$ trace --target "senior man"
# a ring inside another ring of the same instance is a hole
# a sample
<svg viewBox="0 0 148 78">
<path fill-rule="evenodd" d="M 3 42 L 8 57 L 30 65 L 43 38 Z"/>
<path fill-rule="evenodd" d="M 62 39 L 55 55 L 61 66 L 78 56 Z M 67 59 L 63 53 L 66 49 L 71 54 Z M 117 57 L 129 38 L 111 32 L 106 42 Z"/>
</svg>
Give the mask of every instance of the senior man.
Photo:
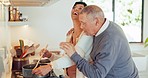
<svg viewBox="0 0 148 78">
<path fill-rule="evenodd" d="M 115 23 L 110 21 L 104 17 L 104 13 L 101 8 L 95 5 L 91 5 L 86 7 L 80 12 L 79 19 L 81 23 L 81 27 L 87 35 L 92 36 L 94 36 L 93 44 L 93 48 L 90 54 L 92 61 L 91 63 L 80 56 L 76 51 L 73 45 L 73 44 L 67 42 L 63 42 L 60 44 L 61 48 L 62 49 L 66 52 L 69 57 L 76 63 L 77 67 L 83 74 L 89 78 L 139 78 L 138 73 L 138 71 L 132 58 L 130 48 L 128 42 L 122 29 Z"/>
</svg>

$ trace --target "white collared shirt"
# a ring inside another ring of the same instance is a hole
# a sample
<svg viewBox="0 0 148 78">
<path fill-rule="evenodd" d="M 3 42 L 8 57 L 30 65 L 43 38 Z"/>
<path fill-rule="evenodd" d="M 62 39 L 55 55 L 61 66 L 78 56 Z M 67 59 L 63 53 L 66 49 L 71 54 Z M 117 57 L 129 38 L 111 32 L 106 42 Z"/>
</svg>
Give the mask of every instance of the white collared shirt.
<svg viewBox="0 0 148 78">
<path fill-rule="evenodd" d="M 100 29 L 95 36 L 97 36 L 101 34 L 102 32 L 106 30 L 109 25 L 109 20 L 106 19 L 105 23 L 103 25 Z"/>
</svg>

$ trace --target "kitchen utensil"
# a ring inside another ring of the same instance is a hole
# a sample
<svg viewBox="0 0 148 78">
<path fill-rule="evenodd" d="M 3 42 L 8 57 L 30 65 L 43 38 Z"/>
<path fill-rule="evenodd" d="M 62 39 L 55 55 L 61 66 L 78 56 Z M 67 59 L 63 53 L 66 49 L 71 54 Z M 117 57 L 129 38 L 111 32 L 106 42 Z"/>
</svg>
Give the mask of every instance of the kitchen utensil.
<svg viewBox="0 0 148 78">
<path fill-rule="evenodd" d="M 20 46 L 14 46 L 14 51 L 13 49 L 9 50 L 13 52 L 11 52 L 13 56 L 14 53 L 16 55 L 14 56 L 19 58 L 22 54 L 22 49 L 20 49 Z"/>
<path fill-rule="evenodd" d="M 24 41 L 23 40 L 19 40 L 20 44 L 20 48 L 22 51 L 23 53 L 24 51 Z"/>
<path fill-rule="evenodd" d="M 29 46 L 25 46 L 24 48 L 24 52 L 21 54 L 20 58 L 22 58 L 24 54 L 25 55 L 26 54 L 29 48 Z M 34 46 L 34 45 L 33 43 L 30 47 Z"/>
<path fill-rule="evenodd" d="M 22 55 L 22 49 L 16 49 L 16 54 L 18 58 Z"/>
<path fill-rule="evenodd" d="M 44 54 L 44 51 L 47 49 L 48 45 L 48 43 L 43 51 L 42 49 L 43 54 L 42 52 L 42 56 L 41 54 L 40 58 L 37 63 L 35 67 L 32 69 L 35 69 L 38 65 L 41 59 Z"/>
<path fill-rule="evenodd" d="M 22 55 L 21 58 L 25 57 L 26 55 L 31 53 L 35 51 L 40 45 L 41 44 L 37 44 L 35 47 L 34 44 L 26 50 L 25 51 Z"/>
<path fill-rule="evenodd" d="M 50 60 L 47 58 L 40 58 L 42 59 L 38 62 L 41 63 L 50 63 Z M 38 61 L 38 59 L 34 59 L 33 62 L 35 65 Z"/>
</svg>

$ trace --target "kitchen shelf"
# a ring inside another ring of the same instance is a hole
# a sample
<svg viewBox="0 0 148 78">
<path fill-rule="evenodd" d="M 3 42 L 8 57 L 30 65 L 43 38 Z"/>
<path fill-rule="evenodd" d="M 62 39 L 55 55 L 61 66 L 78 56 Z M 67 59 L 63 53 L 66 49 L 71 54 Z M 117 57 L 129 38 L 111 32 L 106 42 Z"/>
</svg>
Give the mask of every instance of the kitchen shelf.
<svg viewBox="0 0 148 78">
<path fill-rule="evenodd" d="M 28 25 L 28 21 L 8 21 L 8 26 L 21 26 Z"/>
</svg>

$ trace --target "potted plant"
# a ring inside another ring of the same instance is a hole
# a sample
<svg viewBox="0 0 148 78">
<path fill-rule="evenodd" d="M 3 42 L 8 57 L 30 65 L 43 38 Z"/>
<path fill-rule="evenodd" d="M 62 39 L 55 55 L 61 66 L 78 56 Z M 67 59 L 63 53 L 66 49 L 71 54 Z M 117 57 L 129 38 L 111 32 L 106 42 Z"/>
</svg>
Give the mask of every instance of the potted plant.
<svg viewBox="0 0 148 78">
<path fill-rule="evenodd" d="M 148 37 L 147 37 L 144 43 L 144 47 L 147 47 L 148 45 Z"/>
</svg>

